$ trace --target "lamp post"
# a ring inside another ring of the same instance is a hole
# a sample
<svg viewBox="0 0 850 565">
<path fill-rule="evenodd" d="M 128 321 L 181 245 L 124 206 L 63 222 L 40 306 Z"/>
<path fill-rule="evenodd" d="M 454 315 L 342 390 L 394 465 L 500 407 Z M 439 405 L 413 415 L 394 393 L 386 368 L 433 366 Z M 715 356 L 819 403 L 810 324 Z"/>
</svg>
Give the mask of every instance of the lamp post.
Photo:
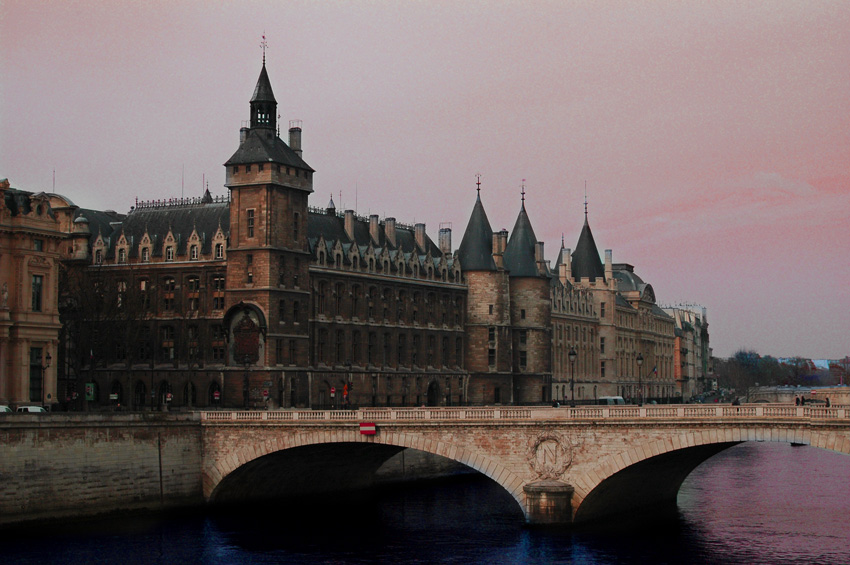
<svg viewBox="0 0 850 565">
<path fill-rule="evenodd" d="M 571 401 L 570 406 L 575 408 L 574 381 L 574 367 L 577 356 L 576 352 L 572 346 L 568 354 L 571 370 L 570 388 L 571 394 Z"/>
<path fill-rule="evenodd" d="M 638 353 L 636 361 L 638 368 L 638 386 L 639 390 L 638 395 L 638 405 L 642 406 L 643 401 L 642 378 L 642 372 L 641 368 L 643 361 L 642 353 Z"/>
<path fill-rule="evenodd" d="M 243 358 L 243 362 L 245 370 L 243 386 L 243 401 L 245 409 L 249 408 L 249 393 L 250 389 L 249 378 L 250 356 L 246 353 Z"/>
<path fill-rule="evenodd" d="M 46 404 L 45 403 L 45 399 L 44 397 L 46 389 L 46 371 L 50 366 L 52 358 L 49 352 L 47 352 L 44 359 L 44 363 L 42 366 L 42 405 Z M 50 396 L 48 393 L 48 399 Z"/>
</svg>

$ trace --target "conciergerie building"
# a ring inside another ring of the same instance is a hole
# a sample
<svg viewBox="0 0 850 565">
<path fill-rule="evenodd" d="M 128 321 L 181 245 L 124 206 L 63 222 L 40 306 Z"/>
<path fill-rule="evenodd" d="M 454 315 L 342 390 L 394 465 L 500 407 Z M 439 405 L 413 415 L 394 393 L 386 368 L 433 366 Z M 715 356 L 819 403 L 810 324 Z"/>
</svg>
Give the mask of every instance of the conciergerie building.
<svg viewBox="0 0 850 565">
<path fill-rule="evenodd" d="M 73 409 L 115 407 L 130 409 L 205 407 L 257 408 L 520 404 L 564 402 L 588 403 L 602 396 L 623 396 L 628 401 L 677 402 L 698 391 L 679 366 L 683 343 L 676 319 L 657 306 L 654 291 L 628 264 L 615 264 L 608 249 L 602 262 L 586 216 L 574 251 L 562 245 L 553 266 L 545 259 L 543 242 L 537 240 L 523 198 L 513 231 L 492 232 L 479 186 L 460 245 L 453 251 L 451 228 L 440 228 L 436 244 L 426 233 L 426 226 L 337 210 L 332 199 L 322 208 L 309 205 L 314 172 L 301 149 L 301 123 L 291 121 L 286 142 L 279 135 L 277 105 L 264 61 L 250 104 L 250 124 L 240 130 L 238 147 L 225 164 L 228 196 L 136 202 L 128 213 L 82 209 L 62 195 L 28 192 L 0 183 L 0 287 L 0 404 L 40 404 Z M 707 326 L 704 322 L 701 345 L 708 348 Z"/>
</svg>

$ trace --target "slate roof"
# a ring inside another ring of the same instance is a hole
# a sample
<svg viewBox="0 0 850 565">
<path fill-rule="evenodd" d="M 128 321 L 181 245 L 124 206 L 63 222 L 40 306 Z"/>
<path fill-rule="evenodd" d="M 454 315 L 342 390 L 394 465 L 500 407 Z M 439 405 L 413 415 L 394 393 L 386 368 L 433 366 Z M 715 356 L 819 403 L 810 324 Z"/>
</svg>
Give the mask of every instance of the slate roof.
<svg viewBox="0 0 850 565">
<path fill-rule="evenodd" d="M 604 279 L 604 267 L 600 257 L 586 215 L 585 220 L 575 251 L 572 254 L 571 273 L 573 278 L 577 281 L 583 278 L 587 278 L 592 282 L 599 278 Z"/>
<path fill-rule="evenodd" d="M 329 214 L 316 211 L 311 209 L 308 218 L 308 237 L 311 248 L 315 248 L 320 238 L 324 237 L 325 241 L 329 246 L 339 240 L 347 251 L 351 243 L 360 246 L 361 253 L 372 244 L 369 221 L 355 215 L 354 226 L 354 241 L 351 240 L 345 230 L 345 218 L 335 214 Z M 439 248 L 426 234 L 424 252 L 417 249 L 414 231 L 404 225 L 396 224 L 396 246 L 392 246 L 387 239 L 383 228 L 378 230 L 379 238 L 375 249 L 386 247 L 392 250 L 402 251 L 406 254 L 412 253 L 426 255 L 429 251 L 432 257 L 437 258 L 443 255 Z"/>
<path fill-rule="evenodd" d="M 496 266 L 492 256 L 492 244 L 493 232 L 482 203 L 479 194 L 477 198 L 465 232 L 457 252 L 461 267 L 463 271 L 496 271 Z"/>
<path fill-rule="evenodd" d="M 538 277 L 536 258 L 536 248 L 537 240 L 523 203 L 504 253 L 505 268 L 510 271 L 510 277 Z"/>
<path fill-rule="evenodd" d="M 99 234 L 106 238 L 110 238 L 118 225 L 126 218 L 126 215 L 111 211 L 104 211 L 79 208 L 74 213 L 74 221 L 82 217 L 87 220 L 91 236 L 90 241 L 94 241 Z"/>
<path fill-rule="evenodd" d="M 272 162 L 313 172 L 313 169 L 270 129 L 266 128 L 253 128 L 248 130 L 246 138 L 240 145 L 238 149 L 225 164 L 225 166 L 258 163 Z"/>
<path fill-rule="evenodd" d="M 245 138 L 237 150 L 225 164 L 226 166 L 246 164 L 272 162 L 313 172 L 311 167 L 276 134 L 274 126 L 276 118 L 272 114 L 272 121 L 265 125 L 249 128 Z M 265 65 L 263 65 L 258 81 L 251 99 L 252 115 L 254 114 L 254 105 L 271 104 L 270 111 L 277 106 Z"/>
<path fill-rule="evenodd" d="M 250 101 L 253 102 L 270 102 L 277 103 L 273 93 L 272 88 L 265 65 L 263 64 L 254 92 Z"/>
<path fill-rule="evenodd" d="M 180 206 L 160 208 L 137 208 L 128 215 L 113 237 L 111 247 L 113 248 L 123 232 L 131 245 L 129 257 L 134 257 L 138 254 L 139 244 L 146 231 L 154 244 L 151 250 L 152 256 L 162 255 L 162 244 L 170 229 L 177 243 L 176 256 L 187 254 L 189 237 L 196 230 L 200 238 L 201 254 L 210 254 L 212 250 L 212 238 L 220 227 L 225 235 L 229 233 L 229 204 L 225 202 L 214 203 L 192 206 Z"/>
</svg>

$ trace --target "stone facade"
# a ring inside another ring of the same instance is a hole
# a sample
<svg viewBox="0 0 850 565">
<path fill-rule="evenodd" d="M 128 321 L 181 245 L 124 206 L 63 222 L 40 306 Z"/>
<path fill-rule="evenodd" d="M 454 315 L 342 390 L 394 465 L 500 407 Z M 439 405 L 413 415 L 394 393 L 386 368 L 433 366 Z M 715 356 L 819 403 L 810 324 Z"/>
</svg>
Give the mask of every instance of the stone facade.
<svg viewBox="0 0 850 565">
<path fill-rule="evenodd" d="M 51 207 L 51 196 L 44 193 L 31 193 L 12 188 L 7 178 L 0 181 L 0 404 L 25 405 L 51 405 L 57 402 L 56 362 L 60 331 L 58 297 L 59 261 L 63 258 L 69 236 L 61 227 L 61 210 Z"/>
<path fill-rule="evenodd" d="M 227 196 L 137 202 L 128 214 L 79 208 L 55 194 L 49 200 L 58 217 L 58 236 L 69 243 L 61 258 L 61 298 L 61 332 L 57 340 L 59 396 L 72 409 L 113 407 L 137 410 L 203 407 L 263 408 L 580 403 L 593 403 L 601 396 L 620 395 L 628 400 L 669 402 L 684 399 L 674 383 L 674 320 L 657 307 L 651 285 L 644 283 L 629 265 L 613 265 L 608 251 L 603 266 L 586 220 L 574 254 L 562 246 L 553 269 L 544 256 L 544 243 L 537 240 L 523 199 L 513 231 L 492 232 L 479 193 L 459 249 L 452 251 L 450 228 L 441 229 L 438 245 L 428 237 L 424 224 L 405 225 L 390 217 L 360 217 L 353 210 L 338 211 L 332 199 L 323 209 L 309 205 L 314 171 L 303 158 L 300 122 L 290 122 L 288 143 L 279 138 L 275 97 L 264 65 L 250 104 L 250 124 L 240 130 L 237 151 L 225 162 Z"/>
</svg>

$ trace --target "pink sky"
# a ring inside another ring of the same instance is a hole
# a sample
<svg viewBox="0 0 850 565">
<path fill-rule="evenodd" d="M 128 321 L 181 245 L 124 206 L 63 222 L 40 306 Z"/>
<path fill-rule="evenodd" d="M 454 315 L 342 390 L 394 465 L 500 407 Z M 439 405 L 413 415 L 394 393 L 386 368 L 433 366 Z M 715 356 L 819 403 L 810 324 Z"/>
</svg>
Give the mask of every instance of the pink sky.
<svg viewBox="0 0 850 565">
<path fill-rule="evenodd" d="M 715 354 L 725 357 L 744 347 L 765 355 L 837 358 L 850 353 L 850 6 L 845 2 L 383 2 L 55 2 L 4 0 L 0 5 L 0 174 L 15 187 L 36 192 L 55 190 L 82 206 L 127 212 L 135 199 L 166 198 L 201 194 L 204 175 L 213 194 L 225 193 L 223 163 L 235 150 L 261 64 L 260 35 L 268 36 L 267 65 L 284 127 L 290 119 L 303 119 L 304 159 L 316 169 L 312 206 L 324 206 L 332 193 L 338 206 L 425 224 L 434 239 L 440 222 L 451 222 L 458 246 L 475 198 L 475 173 L 482 174 L 482 198 L 494 229 L 511 228 L 519 211 L 521 179 L 526 179 L 526 206 L 536 233 L 554 262 L 562 233 L 573 248 L 583 221 L 584 184 L 586 180 L 591 225 L 600 250 L 613 249 L 615 262 L 629 262 L 655 289 L 659 302 L 705 305 Z"/>
</svg>

